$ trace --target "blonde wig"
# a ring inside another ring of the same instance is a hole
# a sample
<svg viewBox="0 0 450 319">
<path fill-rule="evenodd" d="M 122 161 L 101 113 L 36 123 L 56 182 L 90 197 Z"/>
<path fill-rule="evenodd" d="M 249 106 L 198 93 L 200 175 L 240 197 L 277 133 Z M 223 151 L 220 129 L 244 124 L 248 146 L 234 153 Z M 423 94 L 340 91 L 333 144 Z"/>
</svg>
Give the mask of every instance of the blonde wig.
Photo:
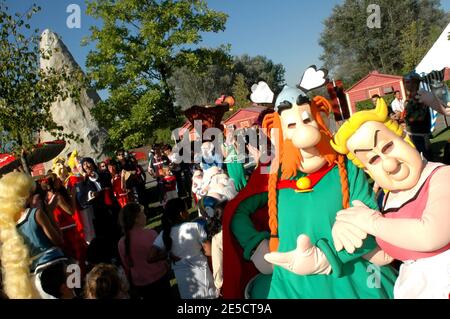
<svg viewBox="0 0 450 319">
<path fill-rule="evenodd" d="M 379 98 L 375 109 L 360 111 L 352 115 L 339 129 L 330 143 L 334 150 L 341 154 L 347 155 L 348 159 L 352 160 L 357 167 L 364 168 L 364 165 L 357 159 L 355 155 L 349 151 L 346 144 L 353 134 L 365 123 L 370 121 L 374 121 L 382 123 L 390 130 L 398 136 L 400 136 L 410 145 L 415 148 L 413 143 L 396 121 L 391 120 L 388 116 L 388 109 L 385 101 L 381 98 Z"/>
<path fill-rule="evenodd" d="M 29 299 L 36 296 L 30 278 L 30 260 L 27 247 L 23 239 L 17 231 L 16 227 L 16 223 L 21 213 L 24 209 L 34 187 L 34 182 L 31 176 L 20 172 L 13 172 L 3 176 L 0 180 L 0 256 L 2 268 L 3 283 L 4 291 L 9 298 L 14 299 Z"/>
</svg>

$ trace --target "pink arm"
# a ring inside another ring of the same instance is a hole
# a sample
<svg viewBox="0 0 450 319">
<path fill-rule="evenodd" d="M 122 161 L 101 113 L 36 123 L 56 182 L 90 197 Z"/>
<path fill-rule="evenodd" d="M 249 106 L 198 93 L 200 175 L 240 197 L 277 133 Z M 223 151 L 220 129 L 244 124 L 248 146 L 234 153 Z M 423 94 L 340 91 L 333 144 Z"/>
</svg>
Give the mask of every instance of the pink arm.
<svg viewBox="0 0 450 319">
<path fill-rule="evenodd" d="M 379 218 L 375 220 L 375 231 L 374 235 L 385 241 L 404 249 L 425 252 L 433 251 L 441 248 L 450 242 L 450 165 L 438 170 L 432 177 L 430 181 L 429 195 L 425 210 L 421 219 L 401 219 Z"/>
</svg>

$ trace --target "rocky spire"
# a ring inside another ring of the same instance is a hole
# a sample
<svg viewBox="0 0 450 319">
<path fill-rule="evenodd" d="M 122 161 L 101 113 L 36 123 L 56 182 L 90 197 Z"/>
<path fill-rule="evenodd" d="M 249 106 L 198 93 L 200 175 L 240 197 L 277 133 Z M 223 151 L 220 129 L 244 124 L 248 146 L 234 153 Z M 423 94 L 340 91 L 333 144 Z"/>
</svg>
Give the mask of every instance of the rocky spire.
<svg viewBox="0 0 450 319">
<path fill-rule="evenodd" d="M 79 135 L 83 142 L 68 141 L 67 145 L 61 154 L 65 155 L 76 148 L 81 156 L 88 156 L 97 159 L 101 159 L 105 157 L 104 152 L 104 147 L 107 136 L 106 130 L 100 128 L 90 111 L 100 99 L 99 94 L 94 90 L 81 89 L 80 98 L 77 103 L 70 97 L 63 101 L 57 101 L 53 103 L 50 109 L 54 122 L 64 128 L 64 132 L 68 133 L 72 132 Z M 81 70 L 66 46 L 58 36 L 50 30 L 46 29 L 41 36 L 40 48 L 45 52 L 51 51 L 51 56 L 48 60 L 41 57 L 40 61 L 41 69 L 51 68 L 60 69 L 64 66 Z M 41 132 L 40 137 L 41 141 L 47 141 L 55 139 L 48 132 Z"/>
</svg>

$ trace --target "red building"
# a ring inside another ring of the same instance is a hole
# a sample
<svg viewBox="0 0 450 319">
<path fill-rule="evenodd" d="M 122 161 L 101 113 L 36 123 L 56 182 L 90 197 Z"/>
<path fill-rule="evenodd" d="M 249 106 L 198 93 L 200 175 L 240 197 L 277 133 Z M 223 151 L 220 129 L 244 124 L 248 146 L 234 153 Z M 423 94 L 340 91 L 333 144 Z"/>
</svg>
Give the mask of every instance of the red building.
<svg viewBox="0 0 450 319">
<path fill-rule="evenodd" d="M 378 71 L 373 71 L 359 81 L 350 88 L 345 91 L 347 102 L 350 107 L 350 113 L 353 114 L 356 110 L 356 102 L 363 101 L 371 98 L 372 96 L 377 94 L 382 97 L 387 94 L 390 94 L 397 90 L 400 91 L 402 98 L 405 99 L 406 97 L 405 89 L 403 83 L 403 76 L 398 76 L 378 73 Z"/>
<path fill-rule="evenodd" d="M 236 129 L 247 128 L 252 126 L 257 120 L 261 112 L 267 109 L 266 107 L 258 106 L 252 106 L 248 107 L 239 109 L 227 119 L 223 123 L 225 127 L 230 125 L 234 125 Z"/>
<path fill-rule="evenodd" d="M 259 106 L 252 106 L 248 107 L 239 109 L 234 113 L 230 117 L 224 121 L 221 122 L 225 128 L 230 125 L 234 125 L 236 129 L 247 128 L 252 126 L 257 120 L 260 113 L 268 108 Z M 189 137 L 190 141 L 195 140 L 195 133 L 194 128 L 190 122 L 186 121 L 177 134 L 182 138 L 185 133 L 187 129 L 189 132 Z"/>
<path fill-rule="evenodd" d="M 178 133 L 178 136 L 182 139 L 187 129 L 189 132 L 189 140 L 192 141 L 196 139 L 195 137 L 195 133 L 193 125 L 188 121 L 186 121 L 180 129 Z"/>
</svg>

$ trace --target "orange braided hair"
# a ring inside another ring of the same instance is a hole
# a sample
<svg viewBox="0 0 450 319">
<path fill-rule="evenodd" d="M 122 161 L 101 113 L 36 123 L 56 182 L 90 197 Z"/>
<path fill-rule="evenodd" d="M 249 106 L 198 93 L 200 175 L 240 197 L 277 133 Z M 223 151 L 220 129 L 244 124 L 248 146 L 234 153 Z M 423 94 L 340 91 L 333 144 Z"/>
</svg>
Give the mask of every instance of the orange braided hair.
<svg viewBox="0 0 450 319">
<path fill-rule="evenodd" d="M 281 119 L 278 113 L 274 112 L 265 116 L 262 127 L 266 129 L 268 136 L 272 139 L 276 137 L 277 141 L 273 141 L 278 152 L 271 164 L 271 171 L 268 184 L 268 193 L 269 225 L 271 236 L 269 242 L 270 251 L 277 251 L 279 242 L 278 233 L 277 204 L 277 184 L 280 165 L 282 170 L 282 178 L 285 179 L 295 176 L 297 171 L 300 167 L 301 157 L 299 150 L 294 147 L 292 141 L 284 141 L 282 132 Z M 324 111 L 327 115 L 331 110 L 331 105 L 328 100 L 320 96 L 315 96 L 311 102 L 311 110 L 312 114 L 319 126 L 319 129 L 322 137 L 320 141 L 316 146 L 320 153 L 327 161 L 328 165 L 336 163 L 338 167 L 341 183 L 341 187 L 343 198 L 343 208 L 349 207 L 349 194 L 348 177 L 345 165 L 345 157 L 336 153 L 331 147 L 330 142 L 332 135 L 319 113 Z M 278 136 L 271 136 L 273 129 L 278 129 Z"/>
<path fill-rule="evenodd" d="M 331 133 L 320 115 L 320 112 L 325 112 L 327 115 L 333 109 L 329 101 L 325 98 L 321 96 L 317 96 L 312 99 L 311 106 L 311 111 L 315 119 L 319 126 L 322 138 L 317 147 L 320 153 L 327 161 L 329 165 L 336 163 L 338 167 L 340 177 L 341 185 L 341 190 L 343 198 L 342 203 L 343 208 L 348 208 L 350 195 L 349 194 L 348 175 L 345 165 L 345 157 L 335 152 L 330 143 L 333 137 Z"/>
<path fill-rule="evenodd" d="M 268 200 L 269 226 L 271 234 L 269 245 L 270 251 L 277 251 L 279 241 L 278 238 L 277 203 L 277 193 L 276 188 L 278 180 L 279 160 L 282 156 L 283 142 L 283 138 L 281 130 L 281 120 L 278 113 L 274 112 L 265 116 L 262 127 L 267 129 L 268 138 L 277 138 L 277 141 L 273 141 L 275 145 L 275 154 L 277 153 L 272 161 L 270 171 L 268 190 Z M 278 129 L 278 136 L 271 136 L 273 132 L 270 130 L 273 128 Z"/>
</svg>

